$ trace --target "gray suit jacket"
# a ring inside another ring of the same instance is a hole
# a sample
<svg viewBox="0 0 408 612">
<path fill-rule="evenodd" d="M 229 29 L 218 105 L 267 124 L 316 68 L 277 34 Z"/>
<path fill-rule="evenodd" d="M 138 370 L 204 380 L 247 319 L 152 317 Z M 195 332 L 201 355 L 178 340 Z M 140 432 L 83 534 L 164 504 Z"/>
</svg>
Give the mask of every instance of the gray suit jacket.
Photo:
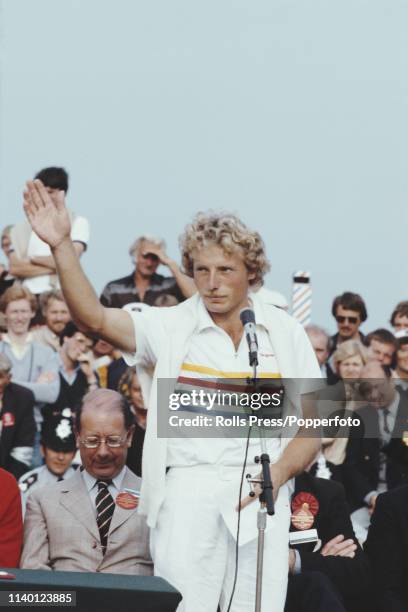
<svg viewBox="0 0 408 612">
<path fill-rule="evenodd" d="M 116 505 L 110 527 L 106 555 L 102 555 L 99 533 L 94 509 L 83 479 L 79 470 L 70 479 L 36 489 L 28 499 L 24 527 L 24 545 L 20 565 L 23 569 L 47 569 L 65 571 L 99 572 L 142 575 L 150 575 L 154 572 L 149 549 L 149 531 L 144 517 L 138 514 L 137 509 L 125 509 Z M 122 488 L 140 489 L 141 479 L 128 469 L 122 483 Z"/>
</svg>

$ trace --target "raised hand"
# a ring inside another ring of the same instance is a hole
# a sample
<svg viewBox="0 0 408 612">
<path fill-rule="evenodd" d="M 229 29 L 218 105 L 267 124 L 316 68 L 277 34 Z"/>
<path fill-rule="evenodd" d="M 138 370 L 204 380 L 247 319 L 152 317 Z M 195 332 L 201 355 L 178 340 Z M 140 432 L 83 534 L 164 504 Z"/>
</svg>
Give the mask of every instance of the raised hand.
<svg viewBox="0 0 408 612">
<path fill-rule="evenodd" d="M 167 255 L 164 250 L 158 246 L 153 244 L 149 244 L 149 247 L 142 252 L 142 255 L 152 254 L 157 256 L 161 264 L 168 266 L 172 263 L 173 259 L 172 261 Z"/>
<path fill-rule="evenodd" d="M 54 202 L 41 181 L 37 179 L 34 181 L 28 181 L 26 184 L 27 188 L 24 192 L 24 209 L 29 222 L 34 232 L 46 243 L 52 248 L 55 248 L 70 236 L 71 226 L 70 219 L 64 201 L 64 192 L 60 191 Z"/>
</svg>

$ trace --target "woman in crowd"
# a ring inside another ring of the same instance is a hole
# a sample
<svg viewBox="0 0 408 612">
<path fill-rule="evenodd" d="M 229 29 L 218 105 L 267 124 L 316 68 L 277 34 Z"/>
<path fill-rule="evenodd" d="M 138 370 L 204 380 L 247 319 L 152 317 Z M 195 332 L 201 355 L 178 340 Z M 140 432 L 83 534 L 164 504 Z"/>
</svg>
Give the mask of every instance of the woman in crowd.
<svg viewBox="0 0 408 612">
<path fill-rule="evenodd" d="M 118 389 L 121 394 L 125 396 L 129 403 L 132 411 L 135 417 L 135 429 L 131 446 L 128 451 L 127 460 L 127 466 L 138 476 L 142 476 L 142 453 L 146 427 L 146 421 L 147 411 L 144 406 L 144 402 L 140 385 L 136 371 L 134 367 L 129 367 L 120 380 Z"/>
<path fill-rule="evenodd" d="M 340 344 L 332 356 L 332 361 L 336 374 L 340 377 L 340 381 L 335 385 L 327 388 L 327 393 L 323 393 L 323 402 L 332 408 L 330 417 L 337 415 L 344 418 L 366 402 L 362 402 L 359 396 L 359 381 L 362 370 L 367 361 L 367 351 L 360 341 L 349 340 Z M 344 461 L 349 433 L 349 426 L 337 428 L 334 432 L 325 432 L 326 436 L 322 440 L 322 454 L 334 480 L 342 481 L 342 465 Z M 319 476 L 318 468 L 315 475 Z"/>
</svg>

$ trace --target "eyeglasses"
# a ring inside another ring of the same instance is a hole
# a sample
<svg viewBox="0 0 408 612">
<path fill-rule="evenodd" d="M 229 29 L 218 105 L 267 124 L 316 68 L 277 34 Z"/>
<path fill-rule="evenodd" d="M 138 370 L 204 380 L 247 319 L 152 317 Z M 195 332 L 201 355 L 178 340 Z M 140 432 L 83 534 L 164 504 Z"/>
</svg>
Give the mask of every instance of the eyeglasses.
<svg viewBox="0 0 408 612">
<path fill-rule="evenodd" d="M 352 324 L 356 324 L 358 322 L 359 318 L 355 316 L 345 316 L 337 315 L 335 318 L 338 323 L 342 324 L 346 322 L 346 321 Z"/>
<path fill-rule="evenodd" d="M 126 439 L 126 434 L 124 437 L 115 435 L 111 435 L 103 438 L 96 436 L 88 436 L 80 440 L 80 442 L 85 448 L 92 449 L 98 448 L 103 440 L 105 441 L 106 445 L 110 448 L 117 448 L 121 447 Z"/>
<path fill-rule="evenodd" d="M 159 261 L 159 257 L 156 254 L 149 252 L 142 254 L 142 258 L 145 259 L 150 259 L 154 261 Z"/>
</svg>

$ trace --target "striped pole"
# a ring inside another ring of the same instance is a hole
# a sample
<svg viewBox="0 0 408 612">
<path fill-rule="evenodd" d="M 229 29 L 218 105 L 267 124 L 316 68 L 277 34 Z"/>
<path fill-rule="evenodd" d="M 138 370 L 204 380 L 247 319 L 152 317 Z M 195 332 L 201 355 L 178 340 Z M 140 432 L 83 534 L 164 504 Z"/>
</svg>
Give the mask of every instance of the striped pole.
<svg viewBox="0 0 408 612">
<path fill-rule="evenodd" d="M 310 272 L 300 271 L 293 274 L 292 308 L 292 315 L 304 326 L 308 325 L 311 320 L 311 314 L 312 292 L 310 280 Z"/>
</svg>

